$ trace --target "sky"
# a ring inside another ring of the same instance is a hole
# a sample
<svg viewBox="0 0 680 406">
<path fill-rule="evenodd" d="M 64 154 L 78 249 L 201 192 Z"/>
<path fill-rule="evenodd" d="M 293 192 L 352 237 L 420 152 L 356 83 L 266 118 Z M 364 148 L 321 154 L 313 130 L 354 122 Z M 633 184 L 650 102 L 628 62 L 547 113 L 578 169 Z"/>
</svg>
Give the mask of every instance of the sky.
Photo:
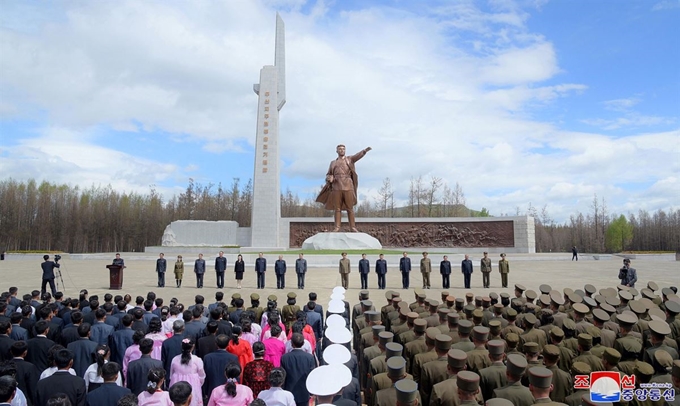
<svg viewBox="0 0 680 406">
<path fill-rule="evenodd" d="M 566 222 L 571 214 L 589 212 L 594 195 L 605 199 L 609 212 L 623 214 L 677 208 L 680 204 L 680 0 L 501 0 L 481 1 L 451 0 L 335 0 L 123 1 L 2 2 L 0 9 L 0 179 L 35 180 L 89 187 L 110 185 L 119 191 L 148 193 L 152 186 L 167 199 L 184 191 L 191 177 L 196 183 L 229 186 L 235 177 L 244 182 L 253 177 L 257 95 L 251 90 L 263 65 L 273 65 L 275 17 L 278 11 L 286 24 L 286 104 L 280 114 L 281 186 L 305 198 L 314 197 L 340 142 L 352 153 L 369 146 L 373 148 L 357 165 L 360 200 L 375 201 L 385 177 L 394 185 L 396 205 L 406 204 L 411 179 L 439 177 L 451 188 L 458 182 L 471 209 L 487 208 L 493 216 L 513 214 L 530 206 L 545 208 L 556 222 Z"/>
</svg>

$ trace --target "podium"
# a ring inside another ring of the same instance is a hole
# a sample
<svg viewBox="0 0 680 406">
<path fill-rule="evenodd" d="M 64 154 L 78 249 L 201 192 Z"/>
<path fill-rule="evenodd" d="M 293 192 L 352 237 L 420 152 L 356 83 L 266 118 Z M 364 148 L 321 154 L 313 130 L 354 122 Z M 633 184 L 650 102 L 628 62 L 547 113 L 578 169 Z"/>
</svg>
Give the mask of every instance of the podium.
<svg viewBox="0 0 680 406">
<path fill-rule="evenodd" d="M 106 265 L 110 272 L 110 285 L 109 289 L 114 290 L 118 290 L 122 289 L 123 281 L 123 267 L 116 265 Z"/>
</svg>

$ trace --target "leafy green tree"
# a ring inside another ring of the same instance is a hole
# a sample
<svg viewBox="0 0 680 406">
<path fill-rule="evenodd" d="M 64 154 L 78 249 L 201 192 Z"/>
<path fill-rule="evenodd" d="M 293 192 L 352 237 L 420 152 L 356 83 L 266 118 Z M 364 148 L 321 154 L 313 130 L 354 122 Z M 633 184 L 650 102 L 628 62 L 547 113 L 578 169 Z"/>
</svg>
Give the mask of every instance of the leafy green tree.
<svg viewBox="0 0 680 406">
<path fill-rule="evenodd" d="M 629 245 L 633 238 L 633 225 L 628 221 L 624 215 L 620 215 L 618 218 L 612 221 L 606 231 L 605 239 L 606 247 L 610 252 L 619 252 L 624 250 Z"/>
</svg>

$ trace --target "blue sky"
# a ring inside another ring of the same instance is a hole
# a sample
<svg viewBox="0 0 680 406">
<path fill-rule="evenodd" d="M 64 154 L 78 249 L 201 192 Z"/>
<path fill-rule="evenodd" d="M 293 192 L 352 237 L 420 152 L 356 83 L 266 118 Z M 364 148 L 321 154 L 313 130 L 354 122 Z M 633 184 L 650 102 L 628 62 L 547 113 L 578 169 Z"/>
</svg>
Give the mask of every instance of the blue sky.
<svg viewBox="0 0 680 406">
<path fill-rule="evenodd" d="M 587 212 L 594 194 L 605 198 L 612 214 L 677 207 L 680 199 L 680 0 L 637 1 L 359 1 L 247 0 L 224 2 L 135 1 L 69 2 L 5 2 L 0 13 L 0 172 L 4 178 L 48 180 L 86 186 L 109 184 L 120 190 L 147 192 L 152 184 L 166 197 L 182 192 L 190 177 L 203 184 L 230 184 L 235 177 L 245 182 L 252 177 L 257 96 L 251 91 L 262 66 L 273 63 L 275 12 L 280 12 L 286 23 L 287 55 L 287 103 L 281 112 L 282 186 L 310 198 L 321 183 L 336 144 L 345 143 L 350 153 L 371 145 L 374 149 L 358 165 L 361 198 L 374 201 L 384 178 L 391 178 L 399 204 L 407 200 L 410 178 L 439 176 L 452 188 L 458 181 L 471 208 L 487 207 L 493 215 L 514 214 L 517 208 L 544 207 L 560 223 L 578 211 Z"/>
</svg>

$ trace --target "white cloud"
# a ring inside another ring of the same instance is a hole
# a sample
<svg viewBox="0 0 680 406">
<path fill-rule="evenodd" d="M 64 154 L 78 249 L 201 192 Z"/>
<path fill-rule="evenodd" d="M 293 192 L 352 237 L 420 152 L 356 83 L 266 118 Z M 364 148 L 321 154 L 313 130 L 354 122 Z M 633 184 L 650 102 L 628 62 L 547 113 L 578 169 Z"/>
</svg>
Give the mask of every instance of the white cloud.
<svg viewBox="0 0 680 406">
<path fill-rule="evenodd" d="M 653 11 L 659 11 L 670 10 L 680 8 L 680 0 L 663 0 L 661 1 L 656 3 L 652 8 Z"/>
<path fill-rule="evenodd" d="M 610 110 L 617 111 L 626 111 L 630 110 L 633 106 L 637 105 L 641 100 L 636 97 L 630 97 L 632 98 L 627 98 L 610 100 L 603 102 L 605 108 Z"/>
</svg>

